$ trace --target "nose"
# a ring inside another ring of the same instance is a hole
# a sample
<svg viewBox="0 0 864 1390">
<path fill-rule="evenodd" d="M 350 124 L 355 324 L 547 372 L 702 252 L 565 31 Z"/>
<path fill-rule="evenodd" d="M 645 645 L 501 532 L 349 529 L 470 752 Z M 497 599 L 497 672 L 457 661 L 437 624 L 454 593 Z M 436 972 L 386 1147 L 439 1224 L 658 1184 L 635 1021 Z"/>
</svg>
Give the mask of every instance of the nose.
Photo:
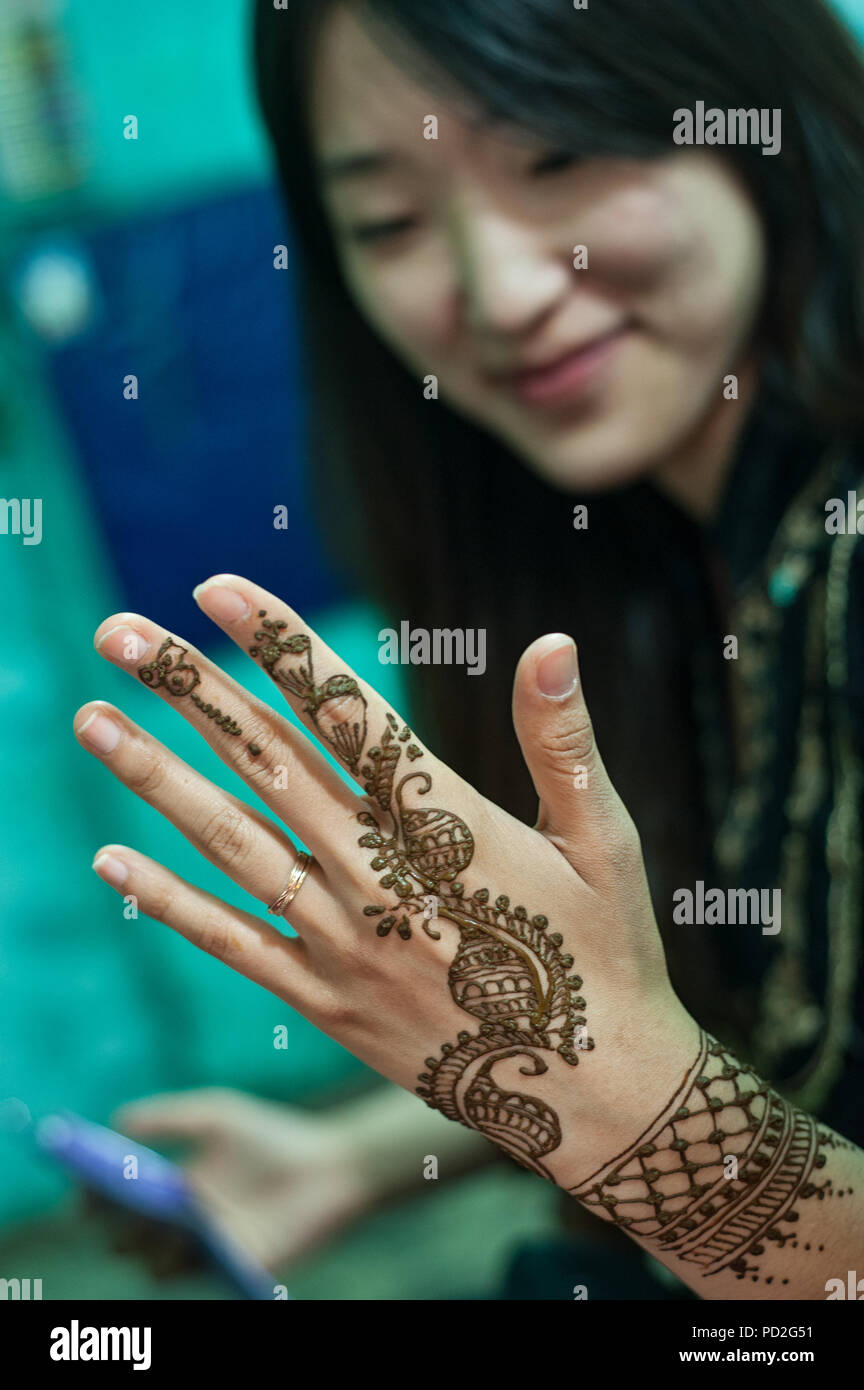
<svg viewBox="0 0 864 1390">
<path fill-rule="evenodd" d="M 535 226 L 526 226 L 500 212 L 487 209 L 462 209 L 452 220 L 452 237 L 459 283 L 468 325 L 476 333 L 516 335 L 523 333 L 543 319 L 572 288 L 573 268 L 566 254 L 555 256 L 544 243 L 543 233 Z"/>
</svg>

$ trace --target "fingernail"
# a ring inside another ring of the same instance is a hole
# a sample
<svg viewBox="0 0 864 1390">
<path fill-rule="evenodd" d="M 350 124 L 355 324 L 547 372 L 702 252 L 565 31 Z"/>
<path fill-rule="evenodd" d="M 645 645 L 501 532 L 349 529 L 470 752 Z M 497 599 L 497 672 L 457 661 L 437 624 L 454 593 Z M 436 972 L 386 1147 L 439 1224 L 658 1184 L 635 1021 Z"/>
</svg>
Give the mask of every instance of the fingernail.
<svg viewBox="0 0 864 1390">
<path fill-rule="evenodd" d="M 95 872 L 108 884 L 117 888 L 124 885 L 128 877 L 128 868 L 126 864 L 114 856 L 107 854 L 100 854 L 94 861 L 92 866 Z"/>
<path fill-rule="evenodd" d="M 84 741 L 96 751 L 103 754 L 108 754 L 114 750 L 120 740 L 122 731 L 117 724 L 100 711 L 95 711 L 81 725 L 77 727 L 76 732 Z"/>
<path fill-rule="evenodd" d="M 206 614 L 216 621 L 229 624 L 243 617 L 249 616 L 251 607 L 244 597 L 237 591 L 220 584 L 218 579 L 211 579 L 197 586 L 193 591 L 193 597 Z"/>
<path fill-rule="evenodd" d="M 96 644 L 96 649 L 117 660 L 130 662 L 140 660 L 150 648 L 150 643 L 139 633 L 127 625 L 119 625 L 102 636 Z"/>
<path fill-rule="evenodd" d="M 562 637 L 559 642 L 544 654 L 538 662 L 536 670 L 537 685 L 542 695 L 551 698 L 562 698 L 572 693 L 577 683 L 577 666 L 575 645 L 570 637 Z"/>
</svg>

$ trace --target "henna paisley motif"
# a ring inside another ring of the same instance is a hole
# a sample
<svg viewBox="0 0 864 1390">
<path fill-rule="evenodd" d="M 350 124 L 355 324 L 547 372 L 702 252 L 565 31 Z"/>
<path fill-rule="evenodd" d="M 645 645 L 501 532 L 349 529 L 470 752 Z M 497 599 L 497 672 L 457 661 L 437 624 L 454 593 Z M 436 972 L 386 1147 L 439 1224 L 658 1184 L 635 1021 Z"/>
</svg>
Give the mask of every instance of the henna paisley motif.
<svg viewBox="0 0 864 1390">
<path fill-rule="evenodd" d="M 540 1099 L 498 1085 L 493 1070 L 503 1060 L 519 1056 L 530 1065 L 519 1067 L 523 1074 L 539 1076 L 549 1069 L 541 1054 L 555 1051 L 570 1066 L 578 1064 L 577 1028 L 580 1048 L 591 1049 L 594 1043 L 586 1037 L 581 978 L 567 974 L 574 961 L 561 951 L 562 936 L 547 931 L 548 921 L 500 895 L 491 905 L 487 889 L 479 889 L 468 899 L 458 877 L 471 865 L 475 846 L 472 833 L 462 818 L 443 808 L 406 805 L 406 791 L 412 782 L 419 797 L 432 790 L 428 772 L 411 772 L 393 785 L 402 750 L 399 743 L 412 737 L 406 728 L 393 742 L 398 725 L 392 715 L 379 748 L 369 750 L 367 792 L 393 824 L 387 827 L 367 811 L 357 818 L 369 828 L 360 838 L 359 845 L 376 851 L 370 867 L 385 871 L 379 882 L 398 896 L 401 917 L 376 904 L 364 908 L 366 916 L 380 916 L 378 935 L 387 936 L 394 926 L 403 940 L 411 937 L 410 917 L 423 911 L 422 896 L 435 893 L 438 916 L 456 924 L 461 938 L 447 975 L 452 1000 L 480 1023 L 478 1033 L 460 1032 L 457 1045 L 444 1044 L 441 1059 L 428 1058 L 416 1089 L 429 1105 L 487 1135 L 522 1165 L 549 1178 L 542 1160 L 560 1145 L 561 1135 L 557 1114 Z M 437 938 L 424 916 L 423 929 Z"/>
</svg>

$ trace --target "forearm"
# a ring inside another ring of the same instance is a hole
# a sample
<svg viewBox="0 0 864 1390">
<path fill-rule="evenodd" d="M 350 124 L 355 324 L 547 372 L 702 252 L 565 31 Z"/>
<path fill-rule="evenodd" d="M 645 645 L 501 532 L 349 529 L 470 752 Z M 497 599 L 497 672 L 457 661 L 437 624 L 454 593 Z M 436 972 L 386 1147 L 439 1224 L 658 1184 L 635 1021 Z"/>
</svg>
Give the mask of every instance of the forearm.
<svg viewBox="0 0 864 1390">
<path fill-rule="evenodd" d="M 835 1278 L 846 1284 L 849 1272 L 861 1268 L 864 1251 L 864 1152 L 789 1104 L 723 1047 L 702 1033 L 698 1053 L 663 1110 L 626 1149 L 568 1190 L 590 1210 L 620 1227 L 704 1299 L 825 1299 Z"/>
<path fill-rule="evenodd" d="M 410 1093 L 397 1086 L 385 1085 L 366 1095 L 342 1105 L 332 1114 L 330 1122 L 339 1132 L 342 1142 L 353 1153 L 369 1206 L 388 1201 L 425 1186 L 432 1180 L 447 1181 L 497 1159 L 499 1155 L 494 1145 L 473 1130 L 450 1122 Z"/>
</svg>

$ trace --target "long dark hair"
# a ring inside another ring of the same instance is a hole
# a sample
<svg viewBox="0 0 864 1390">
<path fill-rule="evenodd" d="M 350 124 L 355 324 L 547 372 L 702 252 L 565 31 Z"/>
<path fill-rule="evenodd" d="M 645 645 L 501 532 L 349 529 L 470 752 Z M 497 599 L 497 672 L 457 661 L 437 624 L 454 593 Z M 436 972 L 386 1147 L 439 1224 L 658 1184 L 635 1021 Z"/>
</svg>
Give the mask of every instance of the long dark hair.
<svg viewBox="0 0 864 1390">
<path fill-rule="evenodd" d="M 307 125 L 310 77 L 317 28 L 336 0 L 292 0 L 284 11 L 257 0 L 254 55 L 258 92 L 290 214 L 308 369 L 311 458 L 324 526 L 336 554 L 391 617 L 424 627 L 486 627 L 488 636 L 487 678 L 474 680 L 453 667 L 407 668 L 417 729 L 446 760 L 488 796 L 525 820 L 533 820 L 536 802 L 511 728 L 509 692 L 515 663 L 524 646 L 543 631 L 571 631 L 579 644 L 587 694 L 604 758 L 641 832 L 662 930 L 674 886 L 692 882 L 710 854 L 711 822 L 696 747 L 693 701 L 693 653 L 707 626 L 722 632 L 722 612 L 693 526 L 645 482 L 590 502 L 590 529 L 573 532 L 568 502 L 496 441 L 439 402 L 432 403 L 361 316 L 344 284 L 315 178 Z M 599 0 L 582 13 L 556 0 L 360 0 L 351 7 L 401 63 L 431 86 L 467 91 L 492 116 L 579 156 L 612 155 L 646 158 L 670 154 L 672 113 L 683 106 L 781 108 L 784 149 L 773 158 L 745 145 L 724 150 L 747 185 L 764 222 L 770 268 L 758 331 L 766 386 L 779 420 L 801 437 L 859 436 L 864 428 L 862 270 L 864 219 L 864 72 L 853 40 L 821 0 Z M 681 934 L 666 937 L 672 979 L 683 999 L 707 1026 L 729 1025 L 728 1000 L 719 1005 L 712 961 Z M 715 689 L 724 690 L 723 663 L 718 658 Z"/>
</svg>

